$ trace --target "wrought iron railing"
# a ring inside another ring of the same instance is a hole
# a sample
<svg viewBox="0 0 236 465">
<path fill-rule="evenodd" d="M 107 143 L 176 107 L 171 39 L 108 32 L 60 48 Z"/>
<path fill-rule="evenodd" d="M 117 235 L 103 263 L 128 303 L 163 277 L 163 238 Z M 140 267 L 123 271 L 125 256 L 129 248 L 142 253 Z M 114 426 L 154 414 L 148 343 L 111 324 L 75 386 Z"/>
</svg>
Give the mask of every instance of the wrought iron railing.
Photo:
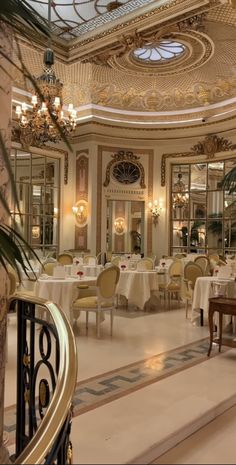
<svg viewBox="0 0 236 465">
<path fill-rule="evenodd" d="M 77 375 L 77 366 L 76 345 L 71 327 L 64 313 L 53 303 L 29 295 L 15 294 L 11 299 L 11 306 L 15 304 L 17 312 L 18 337 L 17 344 L 17 396 L 16 429 L 16 450 L 12 460 L 15 464 L 67 464 L 72 463 L 72 445 L 70 441 L 70 436 L 72 412 L 72 401 Z"/>
</svg>

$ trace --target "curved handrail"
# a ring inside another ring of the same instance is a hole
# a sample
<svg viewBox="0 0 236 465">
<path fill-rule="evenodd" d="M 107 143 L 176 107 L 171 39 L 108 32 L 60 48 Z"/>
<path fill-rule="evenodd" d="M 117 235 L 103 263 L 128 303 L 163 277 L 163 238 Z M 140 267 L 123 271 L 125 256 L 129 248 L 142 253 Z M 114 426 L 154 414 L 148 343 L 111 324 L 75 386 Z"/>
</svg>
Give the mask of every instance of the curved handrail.
<svg viewBox="0 0 236 465">
<path fill-rule="evenodd" d="M 21 293 L 10 297 L 10 301 L 22 301 L 35 304 L 45 308 L 50 315 L 56 327 L 58 334 L 60 354 L 60 361 L 56 387 L 53 396 L 46 413 L 33 438 L 20 455 L 15 460 L 14 464 L 40 464 L 50 450 L 64 424 L 71 406 L 73 396 L 77 378 L 77 354 L 75 341 L 70 323 L 65 315 L 56 304 L 43 299 Z"/>
</svg>

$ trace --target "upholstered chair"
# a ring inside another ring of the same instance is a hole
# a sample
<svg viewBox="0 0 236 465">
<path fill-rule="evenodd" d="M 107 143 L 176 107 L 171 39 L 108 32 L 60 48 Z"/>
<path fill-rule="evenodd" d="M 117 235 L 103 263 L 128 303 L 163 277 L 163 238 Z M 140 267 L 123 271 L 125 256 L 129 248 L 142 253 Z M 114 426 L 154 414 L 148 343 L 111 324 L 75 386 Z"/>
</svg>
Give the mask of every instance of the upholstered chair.
<svg viewBox="0 0 236 465">
<path fill-rule="evenodd" d="M 141 259 L 137 262 L 137 269 L 139 269 L 139 266 L 143 267 L 147 270 L 153 270 L 154 266 L 154 263 L 152 259 L 148 257 L 145 257 Z"/>
<path fill-rule="evenodd" d="M 174 257 L 178 259 L 181 259 L 186 257 L 187 256 L 186 253 L 177 253 L 177 255 L 176 253 Z"/>
<path fill-rule="evenodd" d="M 165 303 L 167 298 L 168 300 L 168 310 L 170 307 L 170 301 L 174 296 L 178 298 L 179 305 L 180 303 L 181 279 L 183 266 L 181 260 L 179 259 L 175 259 L 169 267 L 168 271 L 167 278 L 164 283 L 159 283 L 159 287 L 160 297 L 162 293 L 163 294 Z"/>
<path fill-rule="evenodd" d="M 89 265 L 90 261 L 90 259 L 94 259 L 94 264 L 97 265 L 97 257 L 94 255 L 85 255 L 83 258 L 83 264 L 88 265 Z"/>
<path fill-rule="evenodd" d="M 210 271 L 210 265 L 209 258 L 205 256 L 197 256 L 194 261 L 194 263 L 198 264 L 202 269 L 204 277 L 205 276 L 209 276 L 211 274 Z"/>
<path fill-rule="evenodd" d="M 185 265 L 184 269 L 183 290 L 182 295 L 182 299 L 185 300 L 186 304 L 186 318 L 188 318 L 188 306 L 189 302 L 192 302 L 194 289 L 196 281 L 198 277 L 204 276 L 203 270 L 201 266 L 200 267 L 198 263 L 190 261 Z"/>
<path fill-rule="evenodd" d="M 113 257 L 111 260 L 112 265 L 119 266 L 121 259 L 121 257 L 119 256 L 115 256 L 117 257 Z"/>
<path fill-rule="evenodd" d="M 76 319 L 80 316 L 80 312 L 85 311 L 86 313 L 86 334 L 88 334 L 89 312 L 95 312 L 96 316 L 96 332 L 98 339 L 100 336 L 100 327 L 102 312 L 110 311 L 110 332 L 112 337 L 113 327 L 113 313 L 115 310 L 115 304 L 116 286 L 118 282 L 120 273 L 120 269 L 116 266 L 111 266 L 102 271 L 99 275 L 96 282 L 96 295 L 94 296 L 79 298 L 74 301 L 71 308 L 71 320 Z"/>
<path fill-rule="evenodd" d="M 67 253 L 62 253 L 58 255 L 58 262 L 63 265 L 68 265 L 73 264 L 73 256 L 71 254 Z"/>
<path fill-rule="evenodd" d="M 43 274 L 44 273 L 50 276 L 53 276 L 53 273 L 54 267 L 58 265 L 57 261 L 52 263 L 48 263 L 44 264 L 43 270 Z"/>
</svg>

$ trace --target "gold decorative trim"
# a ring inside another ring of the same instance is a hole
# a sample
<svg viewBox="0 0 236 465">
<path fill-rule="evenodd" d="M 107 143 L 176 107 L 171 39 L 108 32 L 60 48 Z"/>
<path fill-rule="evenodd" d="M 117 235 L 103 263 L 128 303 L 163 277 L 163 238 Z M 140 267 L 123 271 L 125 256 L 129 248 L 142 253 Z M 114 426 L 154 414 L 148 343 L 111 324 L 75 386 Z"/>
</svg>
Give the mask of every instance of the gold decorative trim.
<svg viewBox="0 0 236 465">
<path fill-rule="evenodd" d="M 108 186 L 110 182 L 111 170 L 112 166 L 119 162 L 123 161 L 127 161 L 135 165 L 139 168 L 141 174 L 140 181 L 140 187 L 142 188 L 146 188 L 145 181 L 145 174 L 143 166 L 138 160 L 140 157 L 137 156 L 132 153 L 134 152 L 121 150 L 114 154 L 112 156 L 113 159 L 108 163 L 106 170 L 106 177 L 103 186 L 106 187 Z"/>
<path fill-rule="evenodd" d="M 223 137 L 216 135 L 211 134 L 206 136 L 204 140 L 199 142 L 191 148 L 191 152 L 175 153 L 163 154 L 161 161 L 161 186 L 165 186 L 166 178 L 166 160 L 169 158 L 178 158 L 195 157 L 200 154 L 208 159 L 214 158 L 215 154 L 218 153 L 236 149 L 236 144 L 234 144 Z"/>
<path fill-rule="evenodd" d="M 154 155 L 153 150 L 149 150 L 151 151 L 148 151 L 149 156 L 148 171 L 148 201 L 152 203 L 153 197 L 153 173 Z M 147 255 L 152 254 L 152 226 L 152 220 L 151 215 L 148 215 L 147 222 Z"/>
<path fill-rule="evenodd" d="M 85 149 L 76 152 L 76 206 L 83 206 L 85 213 L 85 217 L 76 217 L 75 238 L 75 248 L 79 250 L 87 250 L 88 230 L 87 222 L 88 220 L 88 184 L 89 162 L 89 149 Z M 85 182 L 82 190 L 81 188 L 80 181 L 80 170 L 84 170 L 84 178 Z"/>
<path fill-rule="evenodd" d="M 125 57 L 126 71 L 128 65 L 128 72 L 140 72 L 146 74 L 159 74 L 157 75 L 169 74 L 169 67 L 174 68 L 178 67 L 178 71 L 186 70 L 186 66 L 183 65 L 187 58 L 191 58 L 190 62 L 187 67 L 197 66 L 199 61 L 202 65 L 202 58 L 204 55 L 204 62 L 209 59 L 213 52 L 213 46 L 212 42 L 206 35 L 201 33 L 205 31 L 204 21 L 206 17 L 206 12 L 194 15 L 190 18 L 185 18 L 180 21 L 173 23 L 173 20 L 162 27 L 159 25 L 149 30 L 141 31 L 133 30 L 130 34 L 122 35 L 112 43 L 90 52 L 80 60 L 84 63 L 93 63 L 97 65 L 105 65 L 114 68 L 123 64 L 118 62 L 120 58 Z M 135 49 L 144 47 L 147 44 L 153 43 L 157 44 L 164 39 L 168 39 L 179 40 L 184 42 L 190 41 L 191 46 L 189 49 L 187 46 L 185 52 L 181 58 L 169 61 L 167 59 L 165 65 L 156 63 L 154 66 L 150 63 L 145 62 L 145 69 L 143 69 L 144 64 L 136 60 L 132 59 L 132 53 Z M 202 53 L 202 48 L 199 49 L 199 60 L 190 53 L 190 49 L 194 48 L 191 42 L 196 42 L 195 34 L 199 31 L 197 38 L 198 46 L 201 42 L 205 53 Z"/>
<path fill-rule="evenodd" d="M 104 147 L 102 146 L 98 146 L 97 165 L 97 225 L 96 246 L 96 256 L 101 250 L 101 221 L 102 201 L 102 154 Z"/>
<path fill-rule="evenodd" d="M 197 142 L 199 143 L 195 145 L 190 149 L 197 155 L 206 155 L 208 159 L 209 158 L 213 158 L 215 154 L 216 153 L 224 151 L 234 150 L 236 148 L 236 144 L 234 144 L 223 137 L 220 137 L 216 135 L 209 135 L 205 137 L 205 139 L 201 142 Z"/>
</svg>

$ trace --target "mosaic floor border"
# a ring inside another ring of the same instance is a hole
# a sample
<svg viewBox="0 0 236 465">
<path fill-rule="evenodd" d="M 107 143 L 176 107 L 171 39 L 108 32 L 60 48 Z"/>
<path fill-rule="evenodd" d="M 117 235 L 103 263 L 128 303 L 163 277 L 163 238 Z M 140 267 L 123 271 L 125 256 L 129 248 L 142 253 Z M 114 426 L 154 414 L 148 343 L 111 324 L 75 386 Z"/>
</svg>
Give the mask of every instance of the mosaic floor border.
<svg viewBox="0 0 236 465">
<path fill-rule="evenodd" d="M 74 416 L 78 416 L 129 394 L 144 387 L 159 381 L 203 362 L 209 360 L 207 354 L 209 343 L 209 338 L 205 338 L 194 342 L 133 363 L 82 381 L 77 383 L 73 402 L 74 406 Z M 4 430 L 7 434 L 9 439 L 8 445 L 14 444 L 16 418 L 15 405 L 5 408 L 4 423 Z M 220 355 L 218 351 L 218 346 L 214 346 L 210 358 Z M 222 346 L 222 353 L 230 349 Z"/>
</svg>

